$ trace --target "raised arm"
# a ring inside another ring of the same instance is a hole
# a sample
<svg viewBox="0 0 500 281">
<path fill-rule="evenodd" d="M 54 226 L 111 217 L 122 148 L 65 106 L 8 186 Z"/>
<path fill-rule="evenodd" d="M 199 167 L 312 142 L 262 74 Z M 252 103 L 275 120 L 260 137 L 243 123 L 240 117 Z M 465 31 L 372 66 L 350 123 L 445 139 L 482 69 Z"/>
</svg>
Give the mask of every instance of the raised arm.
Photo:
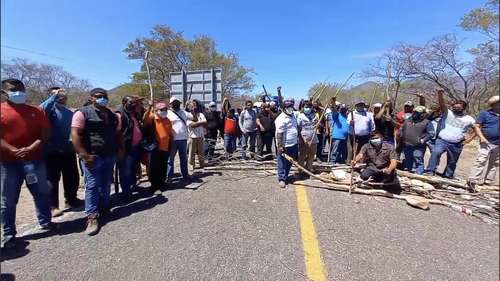
<svg viewBox="0 0 500 281">
<path fill-rule="evenodd" d="M 446 104 L 444 100 L 444 90 L 441 89 L 437 91 L 438 97 L 438 102 L 442 112 L 443 116 L 446 116 L 448 112 L 448 109 Z"/>
</svg>

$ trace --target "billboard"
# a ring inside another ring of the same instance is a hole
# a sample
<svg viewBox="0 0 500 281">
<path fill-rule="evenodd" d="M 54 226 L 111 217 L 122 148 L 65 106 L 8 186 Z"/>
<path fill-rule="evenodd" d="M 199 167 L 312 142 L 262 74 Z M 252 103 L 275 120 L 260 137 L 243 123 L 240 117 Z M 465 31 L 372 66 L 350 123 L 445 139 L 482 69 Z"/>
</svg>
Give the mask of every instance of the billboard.
<svg viewBox="0 0 500 281">
<path fill-rule="evenodd" d="M 171 86 L 170 95 L 173 97 L 177 97 L 184 105 L 187 100 L 196 99 L 206 106 L 212 101 L 216 103 L 219 111 L 221 109 L 222 97 L 222 69 L 211 69 L 209 70 L 183 71 L 177 72 L 171 72 L 169 76 L 170 78 L 170 88 Z"/>
</svg>

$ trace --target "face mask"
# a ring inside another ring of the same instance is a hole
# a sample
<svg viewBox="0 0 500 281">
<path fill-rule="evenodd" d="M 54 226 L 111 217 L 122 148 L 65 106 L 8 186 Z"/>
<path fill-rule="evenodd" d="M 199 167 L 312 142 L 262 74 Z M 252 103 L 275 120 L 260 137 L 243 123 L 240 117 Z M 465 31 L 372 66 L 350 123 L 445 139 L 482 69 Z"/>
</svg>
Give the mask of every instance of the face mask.
<svg viewBox="0 0 500 281">
<path fill-rule="evenodd" d="M 215 112 L 216 111 L 216 107 L 211 107 L 208 109 L 212 112 Z"/>
<path fill-rule="evenodd" d="M 159 116 L 161 117 L 159 118 L 166 119 L 168 115 L 168 112 L 166 111 L 160 111 Z"/>
<path fill-rule="evenodd" d="M 377 147 L 381 146 L 382 142 L 383 141 L 379 138 L 375 138 L 377 139 L 371 139 L 369 140 L 370 144 L 376 147 Z"/>
<path fill-rule="evenodd" d="M 343 114 L 346 114 L 347 113 L 347 109 L 342 109 L 339 111 Z"/>
<path fill-rule="evenodd" d="M 133 104 L 128 104 L 125 106 L 126 110 L 131 112 L 135 111 L 135 105 Z"/>
<path fill-rule="evenodd" d="M 364 111 L 364 107 L 357 107 L 356 110 L 358 112 L 363 112 Z"/>
<path fill-rule="evenodd" d="M 24 104 L 26 101 L 27 97 L 25 92 L 20 91 L 17 91 L 13 92 L 9 92 L 8 94 L 8 100 L 15 104 Z"/>
<path fill-rule="evenodd" d="M 416 112 L 414 112 L 412 116 L 412 119 L 415 120 L 421 120 L 422 118 L 422 113 Z"/>
<path fill-rule="evenodd" d="M 311 113 L 311 108 L 304 108 L 304 113 L 307 115 Z"/>
<path fill-rule="evenodd" d="M 107 106 L 107 105 L 109 101 L 108 99 L 104 97 L 99 97 L 101 98 L 97 98 L 95 101 L 96 104 L 103 107 Z"/>
<path fill-rule="evenodd" d="M 462 115 L 464 111 L 462 110 L 452 109 L 452 112 L 457 115 Z"/>
<path fill-rule="evenodd" d="M 289 115 L 293 114 L 293 108 L 291 107 L 289 107 L 285 109 L 285 113 Z"/>
</svg>

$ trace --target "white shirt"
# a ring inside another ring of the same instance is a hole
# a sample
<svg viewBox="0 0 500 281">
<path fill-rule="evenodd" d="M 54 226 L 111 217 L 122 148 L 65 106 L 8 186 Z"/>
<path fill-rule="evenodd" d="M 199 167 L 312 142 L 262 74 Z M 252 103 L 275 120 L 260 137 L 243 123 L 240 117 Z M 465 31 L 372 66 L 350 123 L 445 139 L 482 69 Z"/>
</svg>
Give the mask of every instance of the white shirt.
<svg viewBox="0 0 500 281">
<path fill-rule="evenodd" d="M 196 122 L 193 122 L 193 114 L 191 113 L 187 113 L 187 116 L 188 134 L 190 138 L 203 138 L 206 132 L 205 127 L 201 126 L 196 127 L 192 128 L 188 126 L 191 124 Z M 203 113 L 199 113 L 197 122 L 206 122 L 206 119 Z"/>
<path fill-rule="evenodd" d="M 444 121 L 444 127 L 439 133 L 439 138 L 440 138 L 448 142 L 454 143 L 458 143 L 463 141 L 468 131 L 475 123 L 475 119 L 469 115 L 457 116 L 449 109 Z"/>
<path fill-rule="evenodd" d="M 282 112 L 275 120 L 276 134 L 283 134 L 284 136 L 283 143 L 284 147 L 292 147 L 298 143 L 298 127 L 297 120 L 294 113 L 290 116 Z"/>
<path fill-rule="evenodd" d="M 375 125 L 373 115 L 373 113 L 365 111 L 361 112 L 359 112 L 355 110 L 354 112 L 353 110 L 354 126 L 354 132 L 356 136 L 366 136 L 371 134 L 375 129 Z M 349 114 L 347 120 L 349 124 L 351 120 L 351 114 Z"/>
<path fill-rule="evenodd" d="M 168 113 L 167 118 L 171 121 L 172 125 L 173 137 L 174 140 L 187 140 L 188 136 L 187 123 L 187 115 L 185 111 L 184 110 L 180 110 L 175 113 L 171 110 L 168 110 Z"/>
<path fill-rule="evenodd" d="M 318 118 L 316 116 L 316 112 L 315 114 L 314 112 L 309 115 L 313 118 L 309 120 L 309 118 L 306 114 L 302 113 L 299 114 L 297 118 L 298 127 L 300 127 L 301 131 L 301 135 L 303 139 L 307 142 L 318 143 L 318 138 L 316 132 L 315 127 L 318 122 Z"/>
</svg>

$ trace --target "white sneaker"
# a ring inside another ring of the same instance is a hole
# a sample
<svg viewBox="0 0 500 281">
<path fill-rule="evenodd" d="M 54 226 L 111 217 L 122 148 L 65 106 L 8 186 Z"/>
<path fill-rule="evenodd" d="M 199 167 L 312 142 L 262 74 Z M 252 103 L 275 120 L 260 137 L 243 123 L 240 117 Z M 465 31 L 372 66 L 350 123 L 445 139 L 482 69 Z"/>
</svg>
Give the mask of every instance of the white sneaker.
<svg viewBox="0 0 500 281">
<path fill-rule="evenodd" d="M 286 188 L 286 183 L 283 181 L 279 181 L 279 187 L 282 188 Z"/>
</svg>

